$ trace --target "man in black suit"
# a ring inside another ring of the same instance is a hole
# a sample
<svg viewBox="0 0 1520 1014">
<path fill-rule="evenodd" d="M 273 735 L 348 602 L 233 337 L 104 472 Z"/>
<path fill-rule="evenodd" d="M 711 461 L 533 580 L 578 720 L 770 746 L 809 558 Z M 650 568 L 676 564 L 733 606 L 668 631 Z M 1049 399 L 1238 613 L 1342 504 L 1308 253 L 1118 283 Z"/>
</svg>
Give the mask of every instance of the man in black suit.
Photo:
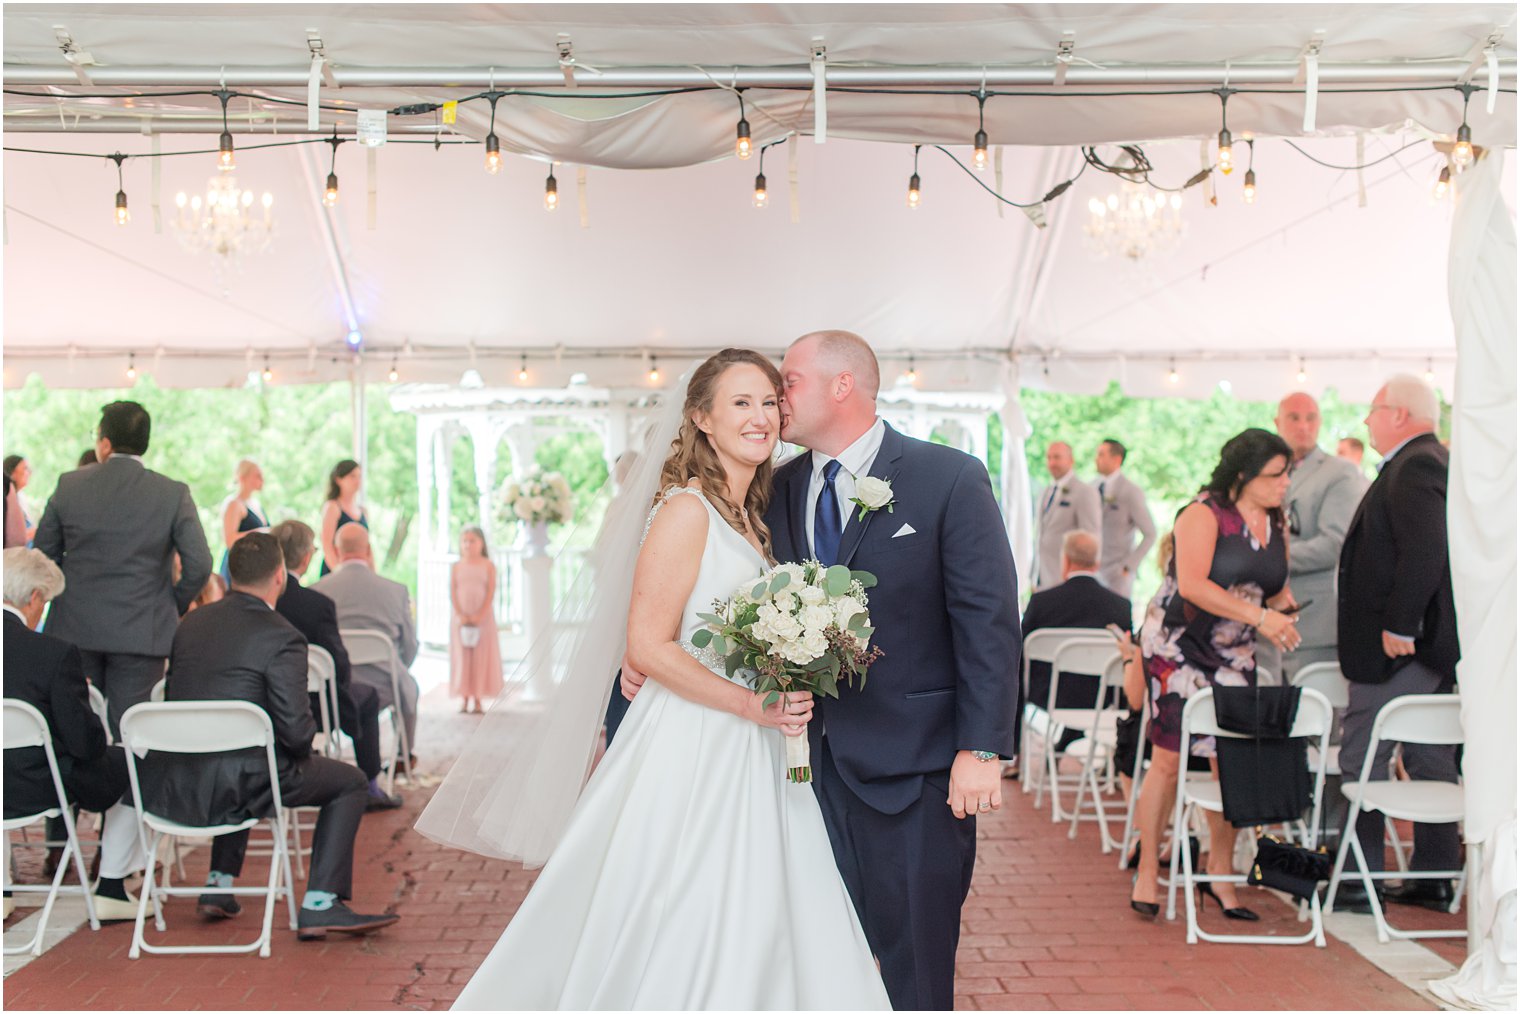
<svg viewBox="0 0 1520 1014">
<path fill-rule="evenodd" d="M 322 939 L 329 933 L 362 934 L 398 921 L 396 915 L 359 915 L 343 904 L 352 894 L 353 843 L 365 810 L 366 780 L 357 767 L 310 752 L 317 725 L 312 720 L 306 687 L 307 641 L 273 608 L 285 586 L 286 571 L 278 542 L 268 533 L 251 532 L 237 541 L 229 552 L 230 591 L 225 598 L 187 614 L 173 640 L 166 696 L 170 701 L 239 700 L 255 703 L 268 714 L 274 730 L 281 799 L 287 807 L 315 805 L 321 807 L 312 845 L 307 887 L 298 917 L 299 939 Z M 145 762 L 144 803 L 152 811 L 191 824 L 233 823 L 271 813 L 272 800 L 263 750 L 207 758 L 184 755 L 149 755 Z M 214 838 L 207 888 L 228 888 L 241 870 L 248 837 L 247 831 Z M 241 910 L 235 896 L 211 891 L 201 896 L 198 911 L 208 918 L 230 918 Z"/>
<path fill-rule="evenodd" d="M 1062 544 L 1062 583 L 1033 594 L 1026 607 L 1022 623 L 1022 634 L 1025 639 L 1036 630 L 1055 628 L 1087 628 L 1101 630 L 1111 623 L 1128 632 L 1132 624 L 1132 609 L 1130 600 L 1104 587 L 1099 578 L 1100 541 L 1094 533 L 1075 529 L 1064 536 Z M 1075 675 L 1065 672 L 1058 690 L 1057 707 L 1087 708 L 1093 705 L 1099 674 Z M 1041 709 L 1047 707 L 1051 675 L 1050 663 L 1031 660 L 1028 701 Z M 1080 736 L 1076 730 L 1068 730 L 1063 744 Z M 1022 715 L 1025 702 L 1021 694 L 1017 713 Z"/>
<path fill-rule="evenodd" d="M 1360 777 L 1376 714 L 1386 704 L 1403 695 L 1453 692 L 1460 653 L 1448 554 L 1446 509 L 1449 454 L 1433 433 L 1441 410 L 1436 392 L 1419 377 L 1403 374 L 1392 377 L 1376 396 L 1365 420 L 1373 446 L 1383 457 L 1379 471 L 1351 523 L 1340 555 L 1338 597 L 1338 654 L 1342 671 L 1350 682 L 1350 701 L 1344 720 L 1340 764 L 1346 780 Z M 1411 870 L 1457 869 L 1463 864 L 1457 824 L 1416 824 Z M 1403 765 L 1413 778 L 1458 782 L 1455 747 L 1405 743 Z M 1444 910 L 1453 898 L 1450 880 L 1412 880 L 1384 894 L 1388 900 Z M 1375 811 L 1362 813 L 1355 828 L 1371 871 L 1384 870 L 1384 815 Z M 1368 902 L 1359 883 L 1342 884 L 1336 906 L 1364 910 Z M 1384 742 L 1374 760 L 1370 778 L 1386 779 L 1393 744 Z"/>
<path fill-rule="evenodd" d="M 298 576 L 306 571 L 314 552 L 315 537 L 312 529 L 301 521 L 289 520 L 273 527 L 271 533 L 279 543 L 286 565 L 286 582 L 275 609 L 300 632 L 309 644 L 325 649 L 333 657 L 338 693 L 338 725 L 353 741 L 357 765 L 369 780 L 367 810 L 393 809 L 403 805 L 400 796 L 386 793 L 378 783 L 381 766 L 378 693 L 372 685 L 352 681 L 350 662 L 340 634 L 335 603 L 325 594 L 300 586 Z M 320 717 L 320 699 L 313 693 L 311 700 L 314 719 Z"/>
<path fill-rule="evenodd" d="M 109 747 L 99 718 L 91 708 L 78 648 L 60 639 L 35 631 L 47 603 L 62 591 L 66 582 L 60 569 L 39 550 L 17 547 L 4 550 L 4 605 L 3 670 L 4 696 L 35 706 L 47 723 L 65 792 L 72 803 L 106 816 L 102 832 L 101 877 L 94 894 L 97 917 L 104 921 L 135 919 L 137 901 L 125 892 L 125 879 L 146 867 L 136 813 L 130 804 L 125 756 L 120 747 Z M 58 805 L 45 753 L 42 748 L 20 748 L 4 751 L 4 809 L 6 818 L 30 815 Z"/>
</svg>

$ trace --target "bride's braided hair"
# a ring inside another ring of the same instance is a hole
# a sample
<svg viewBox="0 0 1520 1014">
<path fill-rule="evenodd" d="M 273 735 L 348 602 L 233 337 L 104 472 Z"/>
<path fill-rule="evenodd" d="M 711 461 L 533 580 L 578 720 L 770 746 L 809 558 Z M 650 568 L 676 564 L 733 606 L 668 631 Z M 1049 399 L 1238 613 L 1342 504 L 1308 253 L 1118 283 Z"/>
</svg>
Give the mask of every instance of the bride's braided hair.
<svg viewBox="0 0 1520 1014">
<path fill-rule="evenodd" d="M 773 463 L 769 458 L 757 468 L 741 508 L 729 502 L 726 473 L 706 434 L 696 426 L 695 415 L 712 411 L 718 379 L 732 366 L 747 364 L 758 367 L 772 384 L 779 400 L 782 383 L 780 372 L 768 358 L 752 350 L 726 348 L 706 360 L 693 373 L 686 392 L 681 426 L 662 468 L 660 484 L 661 493 L 672 485 L 684 486 L 692 476 L 698 479 L 701 490 L 730 525 L 742 535 L 746 530 L 744 511 L 748 512 L 749 523 L 769 557 L 771 538 L 763 516 L 770 500 Z"/>
</svg>

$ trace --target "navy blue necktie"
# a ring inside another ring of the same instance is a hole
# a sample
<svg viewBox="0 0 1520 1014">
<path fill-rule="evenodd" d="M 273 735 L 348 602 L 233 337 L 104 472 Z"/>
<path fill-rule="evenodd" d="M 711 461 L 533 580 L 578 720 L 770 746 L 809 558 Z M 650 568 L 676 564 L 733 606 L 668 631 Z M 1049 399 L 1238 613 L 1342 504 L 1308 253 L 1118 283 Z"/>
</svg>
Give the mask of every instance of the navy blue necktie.
<svg viewBox="0 0 1520 1014">
<path fill-rule="evenodd" d="M 833 566 L 837 561 L 842 532 L 838 497 L 835 481 L 842 464 L 836 460 L 831 460 L 823 468 L 823 485 L 816 503 L 814 525 L 814 556 L 825 566 Z"/>
</svg>

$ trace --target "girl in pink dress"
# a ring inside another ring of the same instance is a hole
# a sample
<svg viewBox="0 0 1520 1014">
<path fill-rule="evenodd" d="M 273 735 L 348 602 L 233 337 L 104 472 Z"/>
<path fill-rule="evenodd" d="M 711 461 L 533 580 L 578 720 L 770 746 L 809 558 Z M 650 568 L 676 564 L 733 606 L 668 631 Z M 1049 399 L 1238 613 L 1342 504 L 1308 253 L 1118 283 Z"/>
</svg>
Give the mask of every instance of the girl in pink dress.
<svg viewBox="0 0 1520 1014">
<path fill-rule="evenodd" d="M 451 629 L 451 696 L 462 698 L 461 713 L 483 713 L 482 700 L 495 698 L 504 686 L 494 610 L 497 570 L 488 557 L 484 533 L 480 527 L 471 525 L 464 528 L 461 534 L 459 561 L 451 568 L 451 599 L 453 610 Z"/>
</svg>

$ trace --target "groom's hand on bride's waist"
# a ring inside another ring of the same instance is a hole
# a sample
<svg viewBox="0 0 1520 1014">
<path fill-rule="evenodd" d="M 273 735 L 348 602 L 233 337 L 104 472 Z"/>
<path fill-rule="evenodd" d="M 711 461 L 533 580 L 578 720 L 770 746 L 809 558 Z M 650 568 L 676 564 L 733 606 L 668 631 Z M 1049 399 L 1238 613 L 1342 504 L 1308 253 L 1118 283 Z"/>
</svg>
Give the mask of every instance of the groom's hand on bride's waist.
<svg viewBox="0 0 1520 1014">
<path fill-rule="evenodd" d="M 994 757 L 991 761 L 979 759 L 974 751 L 962 750 L 957 753 L 951 769 L 948 803 L 957 820 L 999 809 L 1002 801 L 1001 766 Z"/>
<path fill-rule="evenodd" d="M 622 665 L 619 681 L 622 695 L 628 700 L 632 701 L 647 678 L 644 674 L 635 669 L 625 654 Z"/>
</svg>

